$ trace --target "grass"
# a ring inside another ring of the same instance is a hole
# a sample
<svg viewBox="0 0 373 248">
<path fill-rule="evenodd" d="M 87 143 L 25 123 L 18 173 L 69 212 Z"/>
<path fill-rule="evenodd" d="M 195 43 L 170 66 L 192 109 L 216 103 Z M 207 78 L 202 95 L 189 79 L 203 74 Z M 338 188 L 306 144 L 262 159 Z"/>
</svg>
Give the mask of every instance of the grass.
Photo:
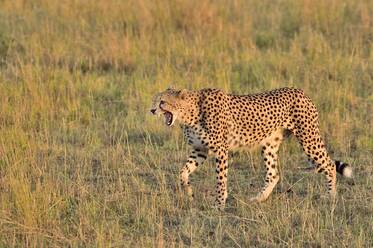
<svg viewBox="0 0 373 248">
<path fill-rule="evenodd" d="M 34 1 L 0 1 L 0 247 L 133 247 L 184 247 L 373 247 L 373 128 L 373 1 L 332 0 L 236 1 L 187 1 L 173 0 L 151 1 L 72 1 L 42 0 Z M 242 94 L 258 92 L 284 86 L 303 88 L 319 108 L 322 131 L 332 156 L 352 164 L 357 175 L 352 182 L 339 177 L 338 186 L 339 195 L 335 205 L 319 196 L 325 193 L 322 176 L 301 173 L 296 168 L 305 164 L 305 158 L 294 138 L 284 144 L 280 151 L 282 180 L 269 200 L 261 204 L 248 204 L 248 198 L 258 192 L 263 184 L 264 169 L 258 152 L 233 153 L 230 159 L 228 208 L 222 212 L 213 211 L 214 165 L 211 159 L 191 177 L 197 200 L 190 204 L 179 188 L 177 177 L 189 150 L 178 128 L 166 128 L 161 121 L 148 114 L 153 94 L 171 85 L 178 88 L 197 89 L 211 87 Z"/>
</svg>

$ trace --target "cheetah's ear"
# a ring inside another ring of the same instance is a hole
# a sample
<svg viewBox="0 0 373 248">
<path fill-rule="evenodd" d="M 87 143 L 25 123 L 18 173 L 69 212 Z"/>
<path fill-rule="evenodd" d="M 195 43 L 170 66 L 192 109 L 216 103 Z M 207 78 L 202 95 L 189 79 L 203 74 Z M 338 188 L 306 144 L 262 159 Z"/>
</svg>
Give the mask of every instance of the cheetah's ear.
<svg viewBox="0 0 373 248">
<path fill-rule="evenodd" d="M 188 93 L 186 89 L 183 89 L 178 92 L 178 97 L 183 100 L 185 100 L 186 96 L 187 98 L 187 93 Z"/>
<path fill-rule="evenodd" d="M 175 85 L 172 84 L 168 86 L 166 90 L 175 90 L 175 87 L 172 87 Z"/>
</svg>

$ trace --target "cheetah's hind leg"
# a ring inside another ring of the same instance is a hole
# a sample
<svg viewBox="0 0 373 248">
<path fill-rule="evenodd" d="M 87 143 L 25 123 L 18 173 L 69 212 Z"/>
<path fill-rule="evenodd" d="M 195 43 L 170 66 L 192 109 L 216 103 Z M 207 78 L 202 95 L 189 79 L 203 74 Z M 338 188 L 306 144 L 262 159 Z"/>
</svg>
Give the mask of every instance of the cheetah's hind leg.
<svg viewBox="0 0 373 248">
<path fill-rule="evenodd" d="M 266 171 L 265 186 L 257 196 L 250 199 L 250 201 L 262 202 L 266 200 L 272 192 L 274 188 L 278 182 L 280 178 L 277 163 L 278 157 L 277 153 L 280 145 L 283 139 L 283 135 L 282 131 L 277 132 L 269 138 L 265 140 L 262 144 L 262 153 L 264 161 L 266 167 Z"/>
</svg>

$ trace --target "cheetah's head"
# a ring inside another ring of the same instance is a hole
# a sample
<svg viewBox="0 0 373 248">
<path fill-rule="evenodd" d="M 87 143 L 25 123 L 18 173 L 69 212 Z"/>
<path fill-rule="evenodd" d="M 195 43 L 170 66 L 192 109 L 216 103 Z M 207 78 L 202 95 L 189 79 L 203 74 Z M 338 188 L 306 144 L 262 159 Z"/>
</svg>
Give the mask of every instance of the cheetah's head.
<svg viewBox="0 0 373 248">
<path fill-rule="evenodd" d="M 172 126 L 177 119 L 181 124 L 191 124 L 193 120 L 192 116 L 193 117 L 196 113 L 196 109 L 195 105 L 196 99 L 195 92 L 183 89 L 183 90 L 168 89 L 164 91 L 155 95 L 153 100 L 153 104 L 150 112 L 155 115 L 163 115 L 167 126 Z"/>
</svg>

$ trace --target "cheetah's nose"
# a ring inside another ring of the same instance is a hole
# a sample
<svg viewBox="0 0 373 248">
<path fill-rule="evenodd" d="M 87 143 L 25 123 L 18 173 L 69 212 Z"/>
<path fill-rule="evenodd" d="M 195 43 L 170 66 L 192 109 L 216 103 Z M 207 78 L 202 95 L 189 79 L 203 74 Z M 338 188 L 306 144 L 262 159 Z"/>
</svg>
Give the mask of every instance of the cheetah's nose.
<svg viewBox="0 0 373 248">
<path fill-rule="evenodd" d="M 155 114 L 156 110 L 157 109 L 152 109 L 149 111 L 153 114 Z"/>
</svg>

